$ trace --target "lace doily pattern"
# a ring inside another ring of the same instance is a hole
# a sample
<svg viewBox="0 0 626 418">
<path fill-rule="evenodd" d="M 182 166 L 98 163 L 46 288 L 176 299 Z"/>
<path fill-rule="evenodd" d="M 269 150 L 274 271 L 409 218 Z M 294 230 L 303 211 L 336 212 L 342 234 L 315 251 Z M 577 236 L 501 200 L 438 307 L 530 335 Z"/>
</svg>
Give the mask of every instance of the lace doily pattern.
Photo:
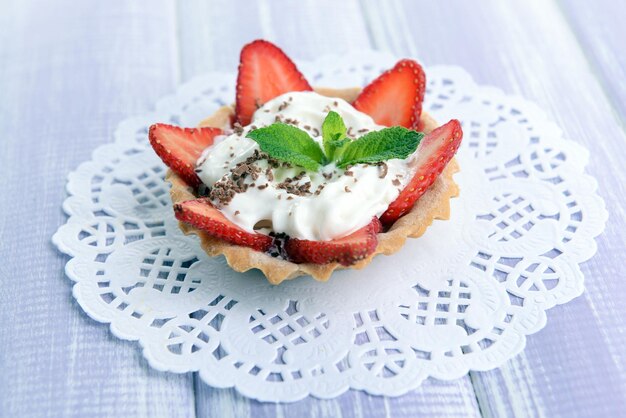
<svg viewBox="0 0 626 418">
<path fill-rule="evenodd" d="M 410 240 L 397 255 L 377 258 L 365 271 L 340 271 L 324 284 L 305 277 L 273 287 L 258 272 L 234 273 L 221 258 L 211 259 L 202 252 L 196 237 L 182 235 L 173 216 L 164 167 L 147 143 L 147 130 L 151 123 L 164 122 L 192 126 L 234 97 L 235 74 L 212 73 L 181 86 L 177 93 L 158 102 L 154 113 L 125 120 L 116 131 L 114 142 L 96 149 L 91 159 L 69 175 L 64 210 L 70 217 L 52 238 L 59 249 L 70 256 L 65 272 L 75 282 L 73 294 L 88 316 L 110 324 L 112 332 L 121 339 L 138 340 L 149 363 L 157 369 L 178 372 L 199 371 L 201 378 L 215 387 L 235 387 L 244 395 L 262 400 L 294 401 L 310 395 L 323 398 L 335 397 L 350 388 L 388 396 L 400 395 L 418 386 L 426 378 L 455 379 L 470 371 L 496 368 L 524 348 L 526 336 L 545 326 L 547 309 L 581 295 L 584 280 L 578 264 L 590 258 L 597 249 L 593 238 L 603 230 L 607 215 L 602 201 L 596 194 L 596 181 L 584 173 L 588 152 L 576 143 L 563 139 L 561 131 L 533 104 L 490 87 L 477 86 L 465 71 L 456 67 L 428 67 L 427 110 L 441 122 L 456 117 L 462 121 L 466 139 L 457 156 L 462 170 L 456 177 L 462 195 L 452 201 L 451 221 L 436 221 L 421 239 Z M 396 62 L 393 57 L 376 52 L 340 57 L 328 57 L 300 65 L 313 85 L 342 87 L 365 83 Z"/>
</svg>

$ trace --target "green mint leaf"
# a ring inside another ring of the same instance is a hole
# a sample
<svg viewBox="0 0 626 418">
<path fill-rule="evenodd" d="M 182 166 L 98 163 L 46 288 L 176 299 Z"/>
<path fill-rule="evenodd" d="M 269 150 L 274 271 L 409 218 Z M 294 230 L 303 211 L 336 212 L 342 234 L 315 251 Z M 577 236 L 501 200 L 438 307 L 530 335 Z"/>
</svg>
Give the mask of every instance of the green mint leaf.
<svg viewBox="0 0 626 418">
<path fill-rule="evenodd" d="M 329 161 L 333 161 L 335 158 L 335 152 L 338 147 L 338 141 L 339 141 L 346 137 L 346 127 L 343 120 L 339 114 L 330 110 L 323 122 L 322 127 L 323 144 L 325 153 Z"/>
<path fill-rule="evenodd" d="M 313 140 L 307 133 L 293 126 L 281 123 L 274 123 L 274 124 L 251 131 L 246 136 L 259 144 L 260 149 L 271 157 L 295 165 L 300 166 L 311 171 L 317 171 L 321 165 L 325 162 L 324 154 L 318 143 Z"/>
<path fill-rule="evenodd" d="M 337 165 L 341 168 L 360 163 L 374 163 L 397 158 L 404 159 L 414 152 L 425 134 L 407 129 L 403 127 L 392 127 L 369 133 L 358 139 L 351 142 L 345 146 Z"/>
<path fill-rule="evenodd" d="M 345 149 L 345 145 L 351 142 L 351 138 L 343 138 L 345 139 L 337 140 L 332 140 L 328 143 L 331 147 L 332 151 L 332 156 L 328 158 L 328 160 L 333 161 L 338 161 L 341 157 L 342 154 Z"/>
</svg>

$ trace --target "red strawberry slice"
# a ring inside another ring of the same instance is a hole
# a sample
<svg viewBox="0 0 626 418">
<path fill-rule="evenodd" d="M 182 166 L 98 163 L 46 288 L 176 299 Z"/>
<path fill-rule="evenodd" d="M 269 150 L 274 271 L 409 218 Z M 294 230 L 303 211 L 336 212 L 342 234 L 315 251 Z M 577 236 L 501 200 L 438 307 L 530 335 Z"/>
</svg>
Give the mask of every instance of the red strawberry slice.
<svg viewBox="0 0 626 418">
<path fill-rule="evenodd" d="M 244 126 L 250 123 L 252 116 L 256 109 L 268 101 L 282 94 L 293 91 L 311 91 L 311 87 L 296 66 L 282 50 L 270 42 L 263 40 L 256 40 L 244 46 L 241 52 L 236 94 L 236 107 L 235 112 L 239 123 Z"/>
<path fill-rule="evenodd" d="M 345 266 L 349 266 L 365 258 L 374 252 L 378 242 L 376 233 L 383 231 L 379 220 L 374 218 L 371 223 L 351 234 L 342 238 L 329 241 L 314 241 L 291 238 L 287 241 L 285 248 L 291 260 L 297 263 L 301 263 L 306 262 L 318 264 L 324 264 L 332 262 L 338 262 Z"/>
<path fill-rule="evenodd" d="M 412 208 L 415 203 L 427 190 L 434 182 L 454 155 L 460 146 L 463 134 L 460 122 L 454 119 L 434 130 L 423 138 L 418 148 L 418 154 L 416 164 L 417 169 L 412 179 L 395 201 L 391 203 L 387 211 L 379 218 L 384 225 L 389 226 Z"/>
<path fill-rule="evenodd" d="M 181 177 L 192 187 L 196 187 L 200 184 L 200 180 L 195 172 L 196 163 L 201 155 L 203 150 L 212 144 L 216 136 L 222 134 L 222 129 L 208 127 L 194 128 L 183 128 L 171 125 L 157 123 L 151 126 L 149 130 L 149 139 L 153 148 L 162 161 Z"/>
<path fill-rule="evenodd" d="M 426 86 L 425 74 L 421 66 L 413 60 L 405 59 L 398 62 L 392 69 L 385 72 L 366 86 L 353 103 L 356 109 L 371 116 L 377 124 L 387 126 L 403 126 L 409 128 L 418 128 Z"/>
<path fill-rule="evenodd" d="M 244 230 L 230 221 L 217 209 L 213 206 L 208 198 L 198 198 L 200 199 L 191 200 L 176 204 L 174 206 L 175 215 L 177 219 L 183 222 L 188 223 L 206 232 L 212 236 L 237 245 L 249 247 L 259 251 L 268 251 L 272 243 L 273 239 L 269 236 L 258 233 L 251 233 Z"/>
</svg>

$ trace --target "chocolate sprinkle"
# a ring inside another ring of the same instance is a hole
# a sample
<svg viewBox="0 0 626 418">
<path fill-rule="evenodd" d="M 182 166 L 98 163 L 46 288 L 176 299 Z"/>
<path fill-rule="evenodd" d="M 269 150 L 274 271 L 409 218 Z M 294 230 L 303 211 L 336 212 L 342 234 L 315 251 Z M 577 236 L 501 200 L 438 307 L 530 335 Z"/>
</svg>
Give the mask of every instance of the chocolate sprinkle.
<svg viewBox="0 0 626 418">
<path fill-rule="evenodd" d="M 242 126 L 239 122 L 235 122 L 233 126 L 233 130 L 236 134 L 240 136 L 243 132 L 244 130 Z"/>
<path fill-rule="evenodd" d="M 380 177 L 381 179 L 386 177 L 388 172 L 388 167 L 386 163 L 384 162 L 380 162 L 378 165 L 380 169 L 379 179 Z"/>
</svg>

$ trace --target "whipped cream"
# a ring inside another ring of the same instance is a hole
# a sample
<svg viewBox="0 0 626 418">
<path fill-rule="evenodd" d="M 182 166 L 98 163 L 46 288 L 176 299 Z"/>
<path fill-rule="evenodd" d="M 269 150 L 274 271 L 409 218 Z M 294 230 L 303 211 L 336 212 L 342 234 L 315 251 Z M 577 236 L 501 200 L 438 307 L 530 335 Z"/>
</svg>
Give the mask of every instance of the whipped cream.
<svg viewBox="0 0 626 418">
<path fill-rule="evenodd" d="M 293 238 L 322 241 L 343 237 L 368 224 L 373 217 L 382 215 L 410 180 L 414 155 L 406 160 L 392 159 L 379 166 L 359 164 L 352 167 L 347 171 L 332 164 L 326 165 L 318 172 L 306 172 L 300 167 L 274 167 L 264 158 L 253 163 L 257 168 L 254 181 L 249 175 L 245 179 L 246 189 L 234 195 L 226 204 L 214 199 L 214 203 L 228 219 L 246 231 L 285 233 Z M 231 171 L 237 164 L 254 158 L 255 153 L 260 151 L 257 143 L 246 137 L 248 131 L 280 121 L 292 124 L 305 131 L 322 146 L 321 126 L 330 109 L 340 114 L 348 129 L 348 136 L 354 138 L 385 127 L 376 124 L 371 117 L 358 111 L 349 103 L 339 98 L 331 98 L 312 92 L 292 92 L 280 96 L 268 102 L 256 111 L 250 124 L 235 132 L 217 138 L 213 145 L 206 149 L 197 163 L 197 174 L 204 184 L 212 188 L 219 182 L 229 178 Z"/>
</svg>

